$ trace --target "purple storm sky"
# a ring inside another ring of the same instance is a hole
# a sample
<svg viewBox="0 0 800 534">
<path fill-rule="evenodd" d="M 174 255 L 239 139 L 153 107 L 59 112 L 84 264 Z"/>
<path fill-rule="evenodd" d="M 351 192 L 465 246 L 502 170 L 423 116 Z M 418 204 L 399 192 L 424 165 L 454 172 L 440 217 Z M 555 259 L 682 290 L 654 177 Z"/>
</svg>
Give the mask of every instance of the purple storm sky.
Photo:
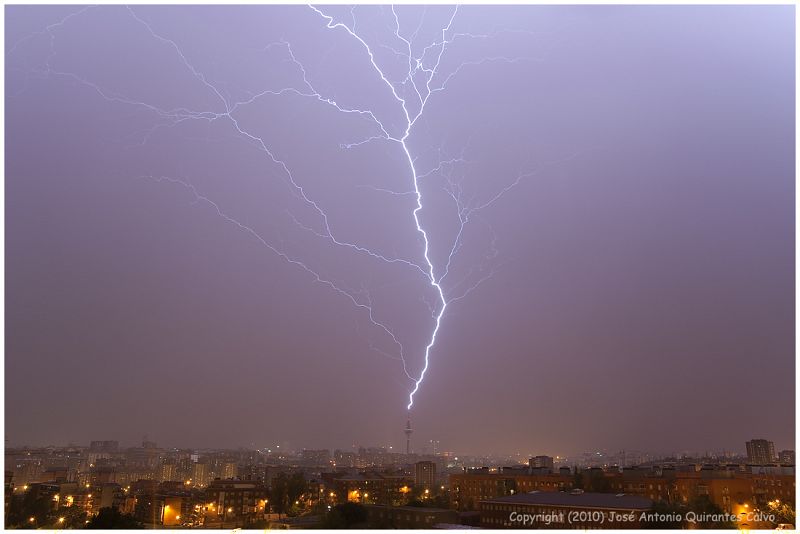
<svg viewBox="0 0 800 534">
<path fill-rule="evenodd" d="M 574 453 L 591 449 L 672 451 L 743 450 L 745 440 L 765 436 L 781 448 L 794 448 L 794 8 L 790 6 L 517 6 L 409 6 L 320 6 L 332 23 L 308 6 L 108 6 L 8 6 L 6 10 L 6 436 L 10 444 L 47 444 L 109 439 L 134 444 L 144 434 L 164 445 L 335 447 L 402 444 L 409 392 L 420 375 L 441 302 L 429 278 L 423 240 L 414 220 L 416 172 L 431 265 L 448 303 L 412 413 L 416 449 L 433 439 L 456 452 Z M 426 105 L 408 134 L 401 98 L 412 118 Z"/>
</svg>

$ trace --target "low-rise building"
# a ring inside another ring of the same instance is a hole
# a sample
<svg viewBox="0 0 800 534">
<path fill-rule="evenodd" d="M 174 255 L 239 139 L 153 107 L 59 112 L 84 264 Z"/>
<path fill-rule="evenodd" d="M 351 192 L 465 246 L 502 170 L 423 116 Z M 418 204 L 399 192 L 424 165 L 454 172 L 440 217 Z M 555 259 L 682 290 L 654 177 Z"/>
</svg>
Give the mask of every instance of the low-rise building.
<svg viewBox="0 0 800 534">
<path fill-rule="evenodd" d="M 221 522 L 225 524 L 230 522 L 239 525 L 245 525 L 263 515 L 265 511 L 265 502 L 268 497 L 266 487 L 258 483 L 232 480 L 213 480 L 206 489 L 206 521 L 211 522 Z"/>
<path fill-rule="evenodd" d="M 369 472 L 344 474 L 336 473 L 323 473 L 323 478 L 326 490 L 326 500 L 331 504 L 340 504 L 346 502 L 354 502 L 364 504 L 379 504 L 398 505 L 407 502 L 414 480 L 402 474 Z"/>
</svg>

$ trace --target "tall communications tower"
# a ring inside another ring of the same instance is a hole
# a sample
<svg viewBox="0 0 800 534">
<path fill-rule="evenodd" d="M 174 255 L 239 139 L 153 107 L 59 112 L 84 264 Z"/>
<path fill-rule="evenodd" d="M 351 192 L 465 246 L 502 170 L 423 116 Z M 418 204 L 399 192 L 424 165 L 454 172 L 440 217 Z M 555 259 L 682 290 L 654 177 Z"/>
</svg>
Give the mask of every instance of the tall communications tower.
<svg viewBox="0 0 800 534">
<path fill-rule="evenodd" d="M 408 418 L 406 426 L 404 432 L 406 435 L 407 440 L 406 445 L 406 455 L 410 454 L 410 444 L 411 436 L 413 432 L 410 421 L 410 418 Z"/>
</svg>

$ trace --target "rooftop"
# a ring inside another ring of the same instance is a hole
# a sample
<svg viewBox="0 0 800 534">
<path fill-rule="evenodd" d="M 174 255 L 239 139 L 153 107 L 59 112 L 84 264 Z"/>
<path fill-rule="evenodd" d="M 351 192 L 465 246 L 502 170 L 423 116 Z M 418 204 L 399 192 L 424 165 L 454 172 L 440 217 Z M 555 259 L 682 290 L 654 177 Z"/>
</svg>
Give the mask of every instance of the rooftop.
<svg viewBox="0 0 800 534">
<path fill-rule="evenodd" d="M 412 506 L 391 506 L 379 504 L 370 504 L 365 507 L 373 509 L 383 509 L 395 511 L 402 511 L 416 513 L 448 513 L 457 514 L 458 512 L 454 510 L 443 508 Z"/>
<path fill-rule="evenodd" d="M 604 493 L 593 493 L 539 492 L 535 491 L 528 493 L 522 493 L 512 496 L 489 499 L 481 502 L 508 504 L 523 504 L 604 509 L 639 510 L 651 509 L 652 501 L 646 498 L 632 495 Z"/>
</svg>

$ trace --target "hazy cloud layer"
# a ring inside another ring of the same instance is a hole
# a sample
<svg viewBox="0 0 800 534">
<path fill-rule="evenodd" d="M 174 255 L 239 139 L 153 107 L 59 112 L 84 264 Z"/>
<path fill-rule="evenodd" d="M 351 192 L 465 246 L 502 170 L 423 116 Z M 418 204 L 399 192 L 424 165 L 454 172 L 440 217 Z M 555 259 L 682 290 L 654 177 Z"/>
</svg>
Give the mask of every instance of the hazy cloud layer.
<svg viewBox="0 0 800 534">
<path fill-rule="evenodd" d="M 564 453 L 590 449 L 741 450 L 746 439 L 766 436 L 780 448 L 794 448 L 794 13 L 792 7 L 481 7 L 385 7 L 323 7 L 319 9 L 357 34 L 369 48 L 307 6 L 6 7 L 6 168 L 7 252 L 6 435 L 13 445 L 115 439 L 133 443 L 145 433 L 164 445 L 245 446 L 281 443 L 300 447 L 401 444 L 408 394 L 424 365 L 423 355 L 440 308 L 413 216 L 416 200 L 410 164 L 400 142 L 408 123 L 399 96 L 413 118 L 430 89 L 430 97 L 406 141 L 423 195 L 419 221 L 429 234 L 431 263 L 449 304 L 412 412 L 418 448 L 432 438 L 455 450 Z"/>
</svg>

